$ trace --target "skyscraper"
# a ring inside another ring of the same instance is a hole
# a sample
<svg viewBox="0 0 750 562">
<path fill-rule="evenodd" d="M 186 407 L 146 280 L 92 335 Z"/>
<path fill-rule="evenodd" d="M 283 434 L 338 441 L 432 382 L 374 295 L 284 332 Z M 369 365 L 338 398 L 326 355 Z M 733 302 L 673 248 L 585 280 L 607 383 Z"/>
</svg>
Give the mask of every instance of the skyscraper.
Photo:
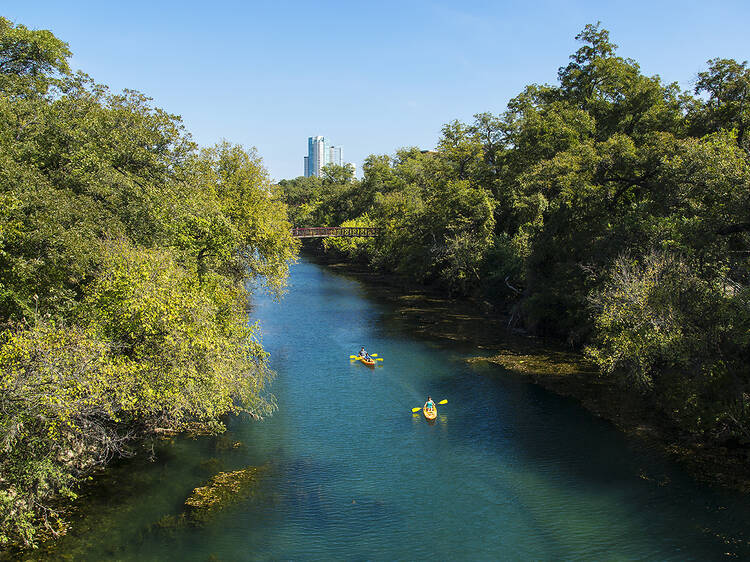
<svg viewBox="0 0 750 562">
<path fill-rule="evenodd" d="M 338 166 L 348 166 L 354 170 L 354 165 L 343 161 L 343 147 L 329 145 L 323 136 L 314 136 L 308 138 L 308 155 L 304 157 L 304 176 L 307 177 L 313 176 L 320 177 L 322 168 L 326 165 L 331 164 Z"/>
<path fill-rule="evenodd" d="M 342 166 L 342 147 L 338 146 L 330 146 L 329 149 L 329 159 L 328 164 L 334 164 L 338 166 Z"/>
<path fill-rule="evenodd" d="M 323 136 L 314 136 L 308 138 L 308 155 L 304 157 L 304 177 L 314 176 L 319 177 L 323 166 L 330 164 L 341 166 L 345 165 L 343 158 L 343 147 L 339 146 L 330 146 Z"/>
<path fill-rule="evenodd" d="M 313 176 L 319 177 L 321 172 L 322 167 L 329 163 L 329 150 L 324 136 L 314 136 L 308 138 L 308 154 L 305 158 L 305 167 L 304 174 L 306 177 Z"/>
</svg>

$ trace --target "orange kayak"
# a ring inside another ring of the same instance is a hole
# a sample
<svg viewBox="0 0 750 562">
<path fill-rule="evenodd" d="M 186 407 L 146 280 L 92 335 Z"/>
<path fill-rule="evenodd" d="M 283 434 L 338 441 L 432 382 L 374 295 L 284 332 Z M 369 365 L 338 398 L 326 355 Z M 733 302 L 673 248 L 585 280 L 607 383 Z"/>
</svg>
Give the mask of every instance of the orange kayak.
<svg viewBox="0 0 750 562">
<path fill-rule="evenodd" d="M 423 407 L 423 413 L 426 419 L 431 420 L 432 420 L 436 419 L 437 415 L 437 411 L 436 407 L 430 408 L 428 410 L 427 406 Z"/>
</svg>

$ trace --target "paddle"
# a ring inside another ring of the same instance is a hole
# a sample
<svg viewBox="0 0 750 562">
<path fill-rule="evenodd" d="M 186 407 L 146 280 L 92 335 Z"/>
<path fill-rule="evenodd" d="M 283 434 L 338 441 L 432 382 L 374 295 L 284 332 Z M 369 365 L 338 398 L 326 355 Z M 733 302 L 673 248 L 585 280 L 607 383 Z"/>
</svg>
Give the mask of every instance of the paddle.
<svg viewBox="0 0 750 562">
<path fill-rule="evenodd" d="M 377 361 L 383 361 L 383 359 L 378 357 L 377 358 L 377 354 L 371 354 L 371 357 L 376 358 Z M 349 357 L 354 360 L 360 359 L 360 357 L 359 356 L 351 355 Z"/>
<path fill-rule="evenodd" d="M 412 408 L 412 412 L 417 412 L 423 409 L 423 407 L 415 407 L 417 408 Z M 437 403 L 438 404 L 440 405 L 447 404 L 447 399 L 445 399 Z"/>
</svg>

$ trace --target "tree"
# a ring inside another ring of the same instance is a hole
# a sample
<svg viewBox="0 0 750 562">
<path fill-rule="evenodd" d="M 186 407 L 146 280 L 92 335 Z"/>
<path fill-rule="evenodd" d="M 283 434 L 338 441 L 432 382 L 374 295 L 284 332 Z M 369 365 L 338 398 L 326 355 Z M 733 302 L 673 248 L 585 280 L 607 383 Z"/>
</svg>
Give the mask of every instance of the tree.
<svg viewBox="0 0 750 562">
<path fill-rule="evenodd" d="M 354 176 L 352 168 L 348 166 L 340 166 L 333 164 L 326 164 L 321 170 L 323 183 L 340 184 L 344 184 L 349 183 L 354 180 Z"/>
<path fill-rule="evenodd" d="M 21 96 L 45 93 L 53 78 L 59 74 L 65 75 L 70 72 L 67 60 L 71 55 L 67 44 L 56 38 L 49 30 L 30 30 L 22 25 L 15 25 L 7 19 L 0 17 L 0 90 L 4 95 Z"/>
<path fill-rule="evenodd" d="M 639 66 L 635 61 L 615 56 L 617 46 L 609 41 L 609 32 L 596 25 L 588 24 L 576 38 L 585 44 L 570 57 L 571 62 L 558 72 L 561 99 L 571 102 L 577 107 L 591 114 L 596 123 L 597 140 L 604 140 L 617 131 L 637 138 L 654 130 L 676 132 L 682 124 L 682 107 L 677 84 L 663 86 L 658 76 L 648 77 L 641 75 Z"/>
<path fill-rule="evenodd" d="M 443 126 L 442 135 L 438 143 L 438 152 L 441 158 L 448 166 L 455 178 L 459 180 L 468 180 L 474 173 L 481 160 L 482 154 L 482 148 L 476 130 L 455 120 Z"/>
<path fill-rule="evenodd" d="M 231 272 L 235 281 L 240 281 L 249 273 L 277 291 L 283 287 L 286 277 L 288 264 L 296 254 L 296 242 L 291 236 L 291 225 L 288 221 L 284 204 L 276 198 L 267 174 L 255 150 L 246 151 L 240 146 L 222 142 L 214 147 L 202 150 L 198 156 L 189 161 L 186 170 L 189 188 L 202 193 L 215 217 L 204 225 L 200 239 L 190 236 L 190 225 L 206 220 L 206 216 L 187 215 L 187 225 L 179 227 L 183 240 L 187 239 L 192 246 L 199 272 L 205 270 L 211 260 L 214 268 L 223 268 L 225 272 Z M 172 208 L 168 211 L 179 216 L 180 210 Z"/>
<path fill-rule="evenodd" d="M 747 367 L 750 319 L 746 289 L 712 283 L 703 278 L 677 258 L 659 251 L 638 260 L 622 257 L 615 262 L 609 282 L 590 300 L 596 311 L 597 335 L 587 352 L 599 365 L 604 374 L 618 379 L 625 387 L 656 399 L 666 413 L 683 427 L 695 432 L 720 434 L 750 441 L 750 372 Z"/>
<path fill-rule="evenodd" d="M 717 58 L 708 61 L 709 69 L 698 74 L 698 80 L 695 87 L 695 94 L 705 93 L 709 96 L 705 103 L 694 110 L 693 119 L 700 132 L 704 134 L 718 131 L 723 129 L 728 130 L 735 129 L 737 133 L 737 144 L 748 149 L 747 136 L 747 130 L 750 123 L 750 71 L 747 67 L 747 61 L 740 63 L 732 59 L 723 59 Z"/>
</svg>

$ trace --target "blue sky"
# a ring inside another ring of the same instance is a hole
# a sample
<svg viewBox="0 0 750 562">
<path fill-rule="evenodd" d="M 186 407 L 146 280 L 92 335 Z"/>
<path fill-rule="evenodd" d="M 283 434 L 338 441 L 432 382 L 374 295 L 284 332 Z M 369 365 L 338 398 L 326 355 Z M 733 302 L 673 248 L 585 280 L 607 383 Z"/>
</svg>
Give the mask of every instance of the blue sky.
<svg viewBox="0 0 750 562">
<path fill-rule="evenodd" d="M 0 15 L 34 29 L 49 29 L 72 47 L 72 65 L 114 90 L 136 89 L 152 97 L 155 105 L 181 116 L 197 143 L 208 146 L 222 139 L 257 148 L 273 179 L 301 176 L 308 135 L 321 135 L 344 148 L 344 158 L 360 167 L 366 155 L 392 153 L 401 146 L 435 147 L 442 125 L 454 118 L 469 122 L 477 112 L 502 113 L 508 101 L 530 83 L 555 83 L 557 70 L 579 46 L 574 37 L 586 24 L 601 21 L 619 48 L 618 54 L 635 59 L 644 72 L 689 89 L 709 58 L 750 59 L 750 1 L 673 1 L 435 1 L 220 1 L 211 2 L 131 0 L 127 2 L 86 1 L 2 0 Z"/>
</svg>

